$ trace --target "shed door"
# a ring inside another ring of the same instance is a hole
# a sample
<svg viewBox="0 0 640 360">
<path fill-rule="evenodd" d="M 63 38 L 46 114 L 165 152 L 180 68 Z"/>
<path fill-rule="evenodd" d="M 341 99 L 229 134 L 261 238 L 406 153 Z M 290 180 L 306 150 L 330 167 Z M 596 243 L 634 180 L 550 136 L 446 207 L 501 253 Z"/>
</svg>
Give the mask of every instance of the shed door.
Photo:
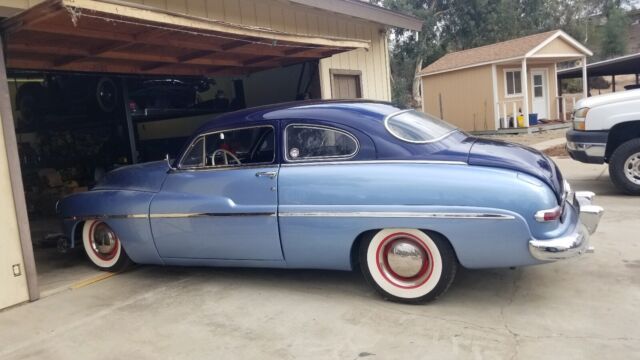
<svg viewBox="0 0 640 360">
<path fill-rule="evenodd" d="M 341 71 L 331 70 L 332 80 L 332 97 L 335 99 L 353 99 L 362 97 L 361 86 L 361 74 L 357 71 Z"/>
<path fill-rule="evenodd" d="M 539 119 L 547 119 L 549 115 L 548 112 L 547 91 L 548 93 L 546 71 L 542 70 L 532 70 L 531 74 L 532 80 L 532 113 L 537 113 Z"/>
</svg>

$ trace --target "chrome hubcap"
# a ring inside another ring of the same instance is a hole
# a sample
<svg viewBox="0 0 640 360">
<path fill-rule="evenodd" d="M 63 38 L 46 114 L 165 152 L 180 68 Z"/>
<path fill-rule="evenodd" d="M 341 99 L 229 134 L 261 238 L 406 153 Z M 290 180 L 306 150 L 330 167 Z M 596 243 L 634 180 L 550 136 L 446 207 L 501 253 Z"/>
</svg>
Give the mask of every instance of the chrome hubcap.
<svg viewBox="0 0 640 360">
<path fill-rule="evenodd" d="M 393 242 L 388 248 L 386 256 L 390 270 L 397 275 L 404 278 L 410 278 L 416 276 L 422 269 L 425 259 L 425 252 L 411 240 L 400 239 Z"/>
<path fill-rule="evenodd" d="M 406 289 L 411 289 L 416 288 L 422 285 L 430 278 L 433 267 L 431 254 L 422 240 L 410 234 L 399 232 L 388 237 L 379 244 L 377 252 L 377 266 L 383 277 L 392 284 L 398 287 Z"/>
<path fill-rule="evenodd" d="M 640 152 L 632 155 L 625 161 L 624 168 L 624 173 L 628 180 L 637 185 L 640 185 Z"/>
<path fill-rule="evenodd" d="M 91 244 L 93 248 L 94 252 L 103 257 L 108 257 L 114 255 L 117 247 L 118 240 L 114 232 L 104 223 L 100 223 L 95 227 L 92 238 Z"/>
</svg>

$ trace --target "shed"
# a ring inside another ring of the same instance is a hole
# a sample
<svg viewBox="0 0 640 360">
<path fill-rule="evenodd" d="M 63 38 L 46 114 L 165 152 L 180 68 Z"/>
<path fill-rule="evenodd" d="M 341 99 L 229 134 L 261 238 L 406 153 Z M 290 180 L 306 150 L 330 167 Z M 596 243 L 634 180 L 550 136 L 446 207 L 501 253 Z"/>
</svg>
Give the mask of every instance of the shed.
<svg viewBox="0 0 640 360">
<path fill-rule="evenodd" d="M 422 80 L 423 111 L 439 116 L 465 130 L 474 131 L 496 130 L 518 125 L 512 120 L 520 114 L 524 115 L 525 127 L 529 127 L 529 113 L 535 113 L 541 119 L 560 119 L 560 114 L 556 75 L 557 63 L 580 60 L 585 68 L 587 56 L 591 56 L 592 52 L 560 29 L 484 46 L 447 54 L 422 70 L 419 74 Z"/>
</svg>

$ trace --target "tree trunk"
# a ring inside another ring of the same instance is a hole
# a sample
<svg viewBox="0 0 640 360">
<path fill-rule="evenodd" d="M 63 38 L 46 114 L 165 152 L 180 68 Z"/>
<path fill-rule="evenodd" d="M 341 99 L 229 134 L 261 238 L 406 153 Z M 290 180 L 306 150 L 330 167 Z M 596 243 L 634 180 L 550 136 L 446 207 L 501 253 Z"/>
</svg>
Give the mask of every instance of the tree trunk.
<svg viewBox="0 0 640 360">
<path fill-rule="evenodd" d="M 421 79 L 418 75 L 422 68 L 423 59 L 420 56 L 416 62 L 416 65 L 414 73 L 414 77 L 412 83 L 412 96 L 415 107 L 421 107 L 422 103 L 422 95 L 420 91 Z"/>
</svg>

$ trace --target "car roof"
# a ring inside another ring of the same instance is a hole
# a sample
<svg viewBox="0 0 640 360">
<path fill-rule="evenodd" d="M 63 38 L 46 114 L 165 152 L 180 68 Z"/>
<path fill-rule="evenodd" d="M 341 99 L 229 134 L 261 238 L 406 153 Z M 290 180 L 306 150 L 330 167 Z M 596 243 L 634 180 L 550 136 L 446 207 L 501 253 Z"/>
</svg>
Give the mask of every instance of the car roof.
<svg viewBox="0 0 640 360">
<path fill-rule="evenodd" d="M 301 120 L 308 119 L 324 120 L 329 119 L 334 122 L 354 126 L 362 120 L 369 121 L 373 120 L 381 122 L 387 115 L 403 110 L 388 102 L 368 100 L 306 100 L 268 105 L 250 108 L 224 114 L 204 124 L 195 134 L 199 134 L 232 125 L 241 125 L 245 123 L 253 123 L 264 121 L 295 119 Z"/>
</svg>

